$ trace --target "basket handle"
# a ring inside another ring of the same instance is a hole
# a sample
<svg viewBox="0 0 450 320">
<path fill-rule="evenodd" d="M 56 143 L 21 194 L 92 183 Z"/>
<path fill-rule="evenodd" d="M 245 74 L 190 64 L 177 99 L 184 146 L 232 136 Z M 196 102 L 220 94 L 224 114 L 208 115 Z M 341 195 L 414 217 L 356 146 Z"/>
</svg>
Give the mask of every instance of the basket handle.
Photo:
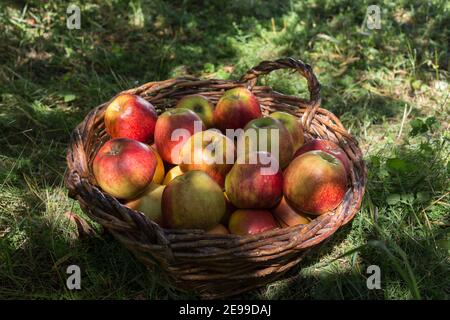
<svg viewBox="0 0 450 320">
<path fill-rule="evenodd" d="M 290 57 L 288 58 L 281 58 L 274 61 L 264 61 L 249 70 L 243 75 L 239 81 L 246 83 L 250 90 L 254 87 L 259 76 L 264 75 L 279 69 L 293 69 L 301 74 L 307 80 L 310 97 L 309 101 L 306 101 L 307 109 L 307 122 L 309 122 L 313 117 L 316 111 L 319 107 L 321 103 L 320 90 L 320 84 L 313 72 L 312 67 L 300 60 Z"/>
</svg>

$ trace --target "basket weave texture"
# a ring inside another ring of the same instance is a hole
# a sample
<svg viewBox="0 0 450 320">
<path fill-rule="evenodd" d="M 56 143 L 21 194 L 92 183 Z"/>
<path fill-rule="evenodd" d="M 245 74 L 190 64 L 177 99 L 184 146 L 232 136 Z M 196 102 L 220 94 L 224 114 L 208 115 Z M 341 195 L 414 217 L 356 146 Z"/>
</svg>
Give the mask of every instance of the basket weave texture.
<svg viewBox="0 0 450 320">
<path fill-rule="evenodd" d="M 250 70 L 238 81 L 210 79 L 203 80 L 192 77 L 184 77 L 148 83 L 123 92 L 140 95 L 154 105 L 159 113 L 175 106 L 178 100 L 187 95 L 194 94 L 204 95 L 215 105 L 224 91 L 239 86 L 246 86 L 258 97 L 264 115 L 280 110 L 296 115 L 303 126 L 306 140 L 317 138 L 330 140 L 340 145 L 346 153 L 351 162 L 351 170 L 349 178 L 349 188 L 342 203 L 334 211 L 323 214 L 308 224 L 279 229 L 249 236 L 207 234 L 201 230 L 174 230 L 164 229 L 138 212 L 124 206 L 116 199 L 98 188 L 91 167 L 96 152 L 109 137 L 106 133 L 103 118 L 108 101 L 92 110 L 73 132 L 67 154 L 68 169 L 65 178 L 65 183 L 71 197 L 77 200 L 85 213 L 105 228 L 143 263 L 151 269 L 157 267 L 163 270 L 168 282 L 179 290 L 194 292 L 205 298 L 222 298 L 238 294 L 273 281 L 298 264 L 310 249 L 327 239 L 341 227 L 352 219 L 359 209 L 364 194 L 366 179 L 366 168 L 357 142 L 347 131 L 335 115 L 321 107 L 320 85 L 310 66 L 299 60 L 285 58 L 274 61 L 264 61 Z M 310 95 L 309 100 L 276 92 L 269 86 L 256 86 L 257 78 L 278 69 L 292 69 L 306 78 Z"/>
</svg>

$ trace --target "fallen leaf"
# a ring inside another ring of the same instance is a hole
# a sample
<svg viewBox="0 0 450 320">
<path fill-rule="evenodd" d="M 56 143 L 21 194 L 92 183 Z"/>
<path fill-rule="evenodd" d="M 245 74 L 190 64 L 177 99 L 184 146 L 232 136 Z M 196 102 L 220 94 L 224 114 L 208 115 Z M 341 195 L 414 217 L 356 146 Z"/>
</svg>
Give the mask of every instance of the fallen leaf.
<svg viewBox="0 0 450 320">
<path fill-rule="evenodd" d="M 228 66 L 224 66 L 223 69 L 224 71 L 228 73 L 232 73 L 234 69 L 234 66 L 230 65 L 226 65 Z"/>
<path fill-rule="evenodd" d="M 82 218 L 76 214 L 72 212 L 69 211 L 64 214 L 68 219 L 76 224 L 78 232 L 78 236 L 80 239 L 85 238 L 91 237 L 95 237 L 98 235 L 97 234 L 93 228 L 91 228 L 89 224 Z"/>
</svg>

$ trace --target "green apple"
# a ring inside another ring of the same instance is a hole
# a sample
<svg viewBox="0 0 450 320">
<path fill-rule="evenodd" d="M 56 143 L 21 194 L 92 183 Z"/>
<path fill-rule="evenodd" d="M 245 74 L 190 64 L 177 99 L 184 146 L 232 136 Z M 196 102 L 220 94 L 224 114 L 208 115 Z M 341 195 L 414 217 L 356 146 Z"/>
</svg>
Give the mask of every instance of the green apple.
<svg viewBox="0 0 450 320">
<path fill-rule="evenodd" d="M 166 186 L 155 184 L 157 183 L 152 183 L 143 194 L 139 196 L 139 198 L 125 202 L 125 206 L 138 211 L 142 212 L 145 216 L 159 224 L 162 225 L 162 207 L 161 203 L 162 197 L 163 192 Z"/>
<path fill-rule="evenodd" d="M 168 184 L 163 192 L 162 201 L 163 219 L 164 223 L 168 228 L 181 229 L 198 229 L 209 230 L 220 223 L 226 211 L 226 207 L 225 198 L 220 187 L 209 175 L 202 171 L 194 170 L 177 177 Z"/>
<path fill-rule="evenodd" d="M 244 130 L 247 138 L 248 136 L 248 143 L 246 146 L 249 150 L 247 151 L 266 151 L 271 153 L 279 162 L 282 169 L 286 167 L 292 159 L 294 150 L 291 136 L 289 132 L 279 120 L 269 117 L 264 117 L 250 121 L 246 126 Z"/>
</svg>

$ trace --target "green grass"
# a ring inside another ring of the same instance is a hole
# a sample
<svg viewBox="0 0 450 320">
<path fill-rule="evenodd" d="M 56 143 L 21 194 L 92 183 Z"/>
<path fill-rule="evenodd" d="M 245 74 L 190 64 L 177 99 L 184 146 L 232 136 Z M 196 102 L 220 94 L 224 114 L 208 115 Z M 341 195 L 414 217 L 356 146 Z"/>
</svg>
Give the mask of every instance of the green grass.
<svg viewBox="0 0 450 320">
<path fill-rule="evenodd" d="M 313 252 L 302 265 L 291 273 L 293 278 L 276 282 L 242 297 L 269 299 L 448 299 L 450 294 L 449 259 L 450 246 L 449 81 L 449 45 L 450 6 L 448 1 L 380 1 L 382 20 L 380 30 L 368 30 L 363 25 L 368 2 L 318 0 L 296 1 L 212 1 L 200 6 L 196 1 L 82 1 L 81 30 L 67 30 L 65 21 L 67 4 L 63 1 L 45 1 L 1 1 L 0 6 L 0 229 L 0 298 L 31 298 L 62 299 L 116 298 L 157 299 L 190 297 L 170 289 L 157 269 L 150 273 L 127 251 L 97 225 L 98 237 L 79 239 L 75 227 L 63 213 L 74 212 L 85 218 L 77 203 L 69 199 L 64 188 L 65 150 L 71 130 L 94 107 L 119 91 L 146 82 L 187 74 L 203 77 L 236 78 L 262 60 L 291 55 L 312 64 L 322 86 L 323 106 L 338 115 L 350 132 L 359 139 L 369 170 L 367 191 L 361 210 L 352 223 L 339 231 L 332 239 Z M 260 80 L 281 92 L 306 96 L 306 84 L 296 74 L 276 72 Z M 82 291 L 70 291 L 65 288 L 66 267 L 77 263 L 82 269 Z M 381 290 L 367 290 L 367 267 L 374 264 L 382 268 Z"/>
</svg>

